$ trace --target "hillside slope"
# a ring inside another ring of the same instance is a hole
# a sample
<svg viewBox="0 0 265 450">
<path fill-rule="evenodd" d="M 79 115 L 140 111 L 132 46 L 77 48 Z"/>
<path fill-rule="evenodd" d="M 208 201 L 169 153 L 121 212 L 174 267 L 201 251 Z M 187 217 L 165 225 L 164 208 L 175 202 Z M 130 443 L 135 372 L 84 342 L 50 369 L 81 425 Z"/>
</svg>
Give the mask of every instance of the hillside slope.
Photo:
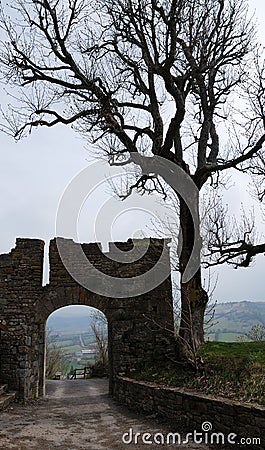
<svg viewBox="0 0 265 450">
<path fill-rule="evenodd" d="M 77 334 L 90 331 L 91 329 L 91 324 L 93 321 L 93 316 L 95 313 L 95 309 L 93 308 L 82 306 L 70 306 L 59 309 L 50 315 L 47 321 L 47 328 L 53 332 L 68 334 L 77 333 Z"/>
<path fill-rule="evenodd" d="M 207 335 L 211 340 L 231 342 L 237 340 L 237 337 L 245 333 L 254 325 L 258 324 L 265 325 L 265 302 L 249 302 L 245 301 L 243 302 L 222 303 L 215 306 L 215 315 L 211 326 L 207 331 Z"/>
</svg>

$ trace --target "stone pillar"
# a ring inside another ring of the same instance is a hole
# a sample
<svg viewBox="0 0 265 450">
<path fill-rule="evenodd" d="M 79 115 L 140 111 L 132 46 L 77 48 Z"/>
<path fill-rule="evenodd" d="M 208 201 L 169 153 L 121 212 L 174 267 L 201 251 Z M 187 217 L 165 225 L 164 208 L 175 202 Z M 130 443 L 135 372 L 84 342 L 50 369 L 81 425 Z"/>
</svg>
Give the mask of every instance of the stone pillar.
<svg viewBox="0 0 265 450">
<path fill-rule="evenodd" d="M 43 260 L 44 242 L 36 239 L 16 239 L 16 247 L 8 254 L 0 255 L 0 317 L 6 324 L 8 328 L 8 333 L 1 339 L 0 346 L 1 361 L 0 374 L 0 379 L 8 384 L 10 388 L 16 390 L 21 398 L 35 397 L 38 393 L 38 363 L 36 363 L 35 358 L 38 345 L 36 334 L 34 305 L 42 292 Z"/>
</svg>

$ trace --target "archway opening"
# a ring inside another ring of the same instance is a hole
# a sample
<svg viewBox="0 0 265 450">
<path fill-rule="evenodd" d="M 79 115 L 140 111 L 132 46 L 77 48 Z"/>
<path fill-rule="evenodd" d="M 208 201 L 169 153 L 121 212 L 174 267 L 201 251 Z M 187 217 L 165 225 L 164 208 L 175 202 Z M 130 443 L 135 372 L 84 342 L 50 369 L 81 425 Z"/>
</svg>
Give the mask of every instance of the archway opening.
<svg viewBox="0 0 265 450">
<path fill-rule="evenodd" d="M 72 305 L 60 308 L 50 314 L 46 322 L 46 345 L 44 370 L 45 374 L 45 379 L 54 380 L 70 380 L 87 379 L 95 377 L 102 378 L 107 378 L 109 373 L 108 344 L 108 324 L 107 319 L 104 313 L 97 309 L 89 306 L 79 305 Z"/>
</svg>

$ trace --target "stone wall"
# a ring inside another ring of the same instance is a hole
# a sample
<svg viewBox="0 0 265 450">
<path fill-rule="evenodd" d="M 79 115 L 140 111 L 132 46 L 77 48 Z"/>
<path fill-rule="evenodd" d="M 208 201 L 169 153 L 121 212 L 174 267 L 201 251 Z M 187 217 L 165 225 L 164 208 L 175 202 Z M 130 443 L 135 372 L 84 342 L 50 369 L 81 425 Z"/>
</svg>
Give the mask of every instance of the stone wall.
<svg viewBox="0 0 265 450">
<path fill-rule="evenodd" d="M 230 400 L 192 392 L 188 391 L 183 388 L 176 388 L 162 387 L 152 383 L 137 381 L 123 377 L 117 377 L 114 382 L 113 391 L 114 398 L 128 406 L 129 408 L 150 414 L 154 414 L 163 418 L 172 424 L 172 432 L 180 431 L 183 427 L 190 432 L 194 430 L 201 432 L 203 423 L 208 422 L 212 425 L 214 433 L 222 432 L 226 437 L 231 433 L 237 434 L 237 444 L 232 447 L 243 448 L 238 446 L 238 442 L 242 437 L 251 438 L 257 438 L 261 439 L 261 444 L 256 447 L 252 440 L 252 445 L 247 448 L 255 448 L 264 449 L 265 435 L 265 407 L 241 403 Z"/>
<path fill-rule="evenodd" d="M 44 394 L 45 326 L 48 316 L 57 309 L 69 305 L 85 305 L 97 308 L 106 315 L 108 322 L 110 371 L 110 391 L 112 387 L 112 380 L 117 374 L 128 373 L 141 365 L 153 361 L 162 361 L 173 349 L 172 335 L 173 325 L 173 314 L 170 276 L 156 288 L 147 293 L 135 297 L 121 298 L 104 297 L 86 289 L 76 282 L 67 271 L 59 256 L 56 240 L 51 240 L 49 248 L 50 276 L 49 284 L 42 287 L 44 242 L 36 239 L 17 239 L 15 248 L 8 254 L 0 255 L 0 319 L 8 328 L 8 333 L 2 334 L 0 342 L 0 378 L 9 384 L 10 388 L 18 391 L 21 398 L 25 399 L 39 396 Z M 110 277 L 129 278 L 128 283 L 133 283 L 133 277 L 145 273 L 158 263 L 165 241 L 157 239 L 147 240 L 143 239 L 132 242 L 111 244 L 109 252 L 115 252 L 115 245 L 123 250 L 126 258 L 135 243 L 144 256 L 134 262 L 130 262 L 129 255 L 126 263 L 112 261 L 111 253 L 104 255 L 97 244 L 82 244 L 82 248 L 92 264 L 92 270 L 84 275 L 90 278 L 94 276 L 93 267 L 102 273 L 107 273 Z M 69 248 L 69 258 L 75 267 L 80 265 L 80 261 L 75 259 L 75 249 L 77 245 L 73 241 L 60 238 L 60 242 Z M 168 248 L 161 261 L 170 268 Z"/>
<path fill-rule="evenodd" d="M 35 318 L 35 306 L 36 300 L 42 295 L 42 282 L 44 242 L 39 240 L 17 239 L 15 248 L 8 254 L 0 255 L 0 318 L 7 326 L 9 331 L 1 336 L 0 347 L 0 377 L 9 384 L 10 388 L 19 391 L 22 397 L 26 398 L 38 391 L 38 376 L 39 372 L 38 361 L 38 354 L 39 346 L 44 344 L 39 339 L 38 324 Z"/>
</svg>

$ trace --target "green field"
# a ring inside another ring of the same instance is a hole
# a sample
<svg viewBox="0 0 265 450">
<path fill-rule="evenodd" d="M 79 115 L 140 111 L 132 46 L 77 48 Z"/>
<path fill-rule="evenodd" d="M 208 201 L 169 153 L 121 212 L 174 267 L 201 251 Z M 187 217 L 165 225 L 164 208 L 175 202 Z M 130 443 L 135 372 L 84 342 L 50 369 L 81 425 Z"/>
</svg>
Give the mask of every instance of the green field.
<svg viewBox="0 0 265 450">
<path fill-rule="evenodd" d="M 83 335 L 83 340 L 85 345 L 88 345 L 95 342 L 95 340 L 94 336 L 90 335 L 89 336 Z"/>
<path fill-rule="evenodd" d="M 73 340 L 69 339 L 68 340 L 58 341 L 57 340 L 57 345 L 61 347 L 62 348 L 69 347 L 73 345 Z"/>
<path fill-rule="evenodd" d="M 67 347 L 63 347 L 62 349 L 65 354 L 72 353 L 77 353 L 82 351 L 82 347 L 79 345 L 71 345 Z"/>
<path fill-rule="evenodd" d="M 75 368 L 83 367 L 90 364 L 94 364 L 95 360 L 95 354 L 81 354 L 82 350 L 91 349 L 91 346 L 95 341 L 94 337 L 92 336 L 90 332 L 83 333 L 73 332 L 54 333 L 50 332 L 48 335 L 48 341 L 53 346 L 59 347 L 64 355 L 68 355 L 66 359 L 69 366 L 69 371 L 71 366 Z"/>
<path fill-rule="evenodd" d="M 224 358 L 228 358 L 230 360 L 240 360 L 246 362 L 250 362 L 254 360 L 261 364 L 265 364 L 265 342 L 239 342 L 235 343 L 217 342 L 210 342 L 205 344 L 201 347 L 200 354 L 204 357 L 208 358 L 211 360 L 219 360 Z"/>
</svg>

